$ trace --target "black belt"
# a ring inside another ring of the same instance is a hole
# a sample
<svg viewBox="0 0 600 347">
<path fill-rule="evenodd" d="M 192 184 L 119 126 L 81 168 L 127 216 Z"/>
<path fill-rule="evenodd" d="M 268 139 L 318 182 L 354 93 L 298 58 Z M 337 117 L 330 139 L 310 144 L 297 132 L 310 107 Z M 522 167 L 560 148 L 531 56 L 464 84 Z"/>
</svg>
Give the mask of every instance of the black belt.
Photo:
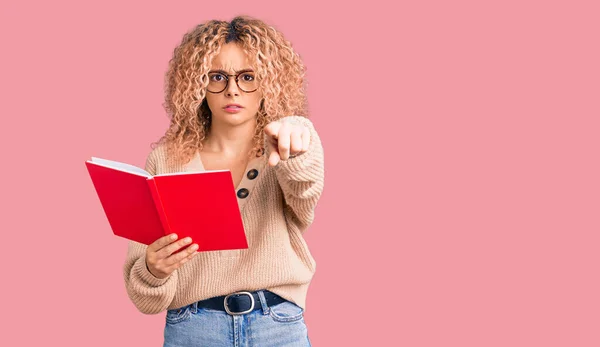
<svg viewBox="0 0 600 347">
<path fill-rule="evenodd" d="M 224 311 L 232 315 L 239 315 L 251 312 L 254 310 L 261 308 L 260 298 L 259 297 L 258 292 L 253 292 L 241 291 L 243 292 L 238 292 L 227 295 L 215 297 L 197 302 L 197 308 L 205 308 Z M 281 303 L 287 301 L 287 300 L 274 293 L 265 290 L 263 293 L 268 307 L 273 306 Z"/>
</svg>

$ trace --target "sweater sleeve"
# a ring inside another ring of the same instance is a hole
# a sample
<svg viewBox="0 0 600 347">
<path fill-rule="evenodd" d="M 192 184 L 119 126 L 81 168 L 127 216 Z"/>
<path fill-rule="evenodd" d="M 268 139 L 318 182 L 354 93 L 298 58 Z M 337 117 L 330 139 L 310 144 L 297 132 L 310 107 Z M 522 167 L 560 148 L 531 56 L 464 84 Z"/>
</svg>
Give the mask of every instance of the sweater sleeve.
<svg viewBox="0 0 600 347">
<path fill-rule="evenodd" d="M 126 259 L 123 269 L 123 274 L 127 293 L 130 299 L 140 312 L 147 314 L 157 314 L 167 309 L 174 297 L 177 286 L 177 269 L 168 278 L 160 279 L 151 274 L 146 265 L 146 245 L 133 241 L 129 241 Z M 154 176 L 156 173 L 156 151 L 152 151 L 146 161 L 145 170 Z"/>
<path fill-rule="evenodd" d="M 315 129 L 313 124 L 308 118 L 300 116 L 288 116 L 283 118 L 279 121 L 306 125 L 310 132 L 310 144 L 307 151 L 293 158 L 282 160 L 274 167 L 277 178 L 284 195 L 286 208 L 292 212 L 296 220 L 301 231 L 304 232 L 310 225 L 314 218 L 314 211 L 324 188 L 324 153 L 321 141 L 319 136 Z M 270 156 L 270 149 L 266 145 L 266 153 L 268 159 Z"/>
</svg>

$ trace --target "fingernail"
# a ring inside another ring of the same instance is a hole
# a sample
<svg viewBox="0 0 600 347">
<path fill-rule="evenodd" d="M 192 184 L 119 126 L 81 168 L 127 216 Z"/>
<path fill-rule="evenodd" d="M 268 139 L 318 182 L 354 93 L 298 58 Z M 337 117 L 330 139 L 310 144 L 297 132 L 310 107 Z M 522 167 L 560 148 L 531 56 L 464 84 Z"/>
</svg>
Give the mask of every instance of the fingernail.
<svg viewBox="0 0 600 347">
<path fill-rule="evenodd" d="M 170 238 L 173 240 L 174 240 L 178 237 L 177 236 L 176 234 L 172 234 Z"/>
<path fill-rule="evenodd" d="M 191 242 L 191 238 L 190 237 L 186 237 L 184 241 L 186 243 L 190 243 Z"/>
<path fill-rule="evenodd" d="M 199 246 L 196 244 L 195 244 L 191 246 L 191 250 L 193 251 L 197 250 Z"/>
</svg>

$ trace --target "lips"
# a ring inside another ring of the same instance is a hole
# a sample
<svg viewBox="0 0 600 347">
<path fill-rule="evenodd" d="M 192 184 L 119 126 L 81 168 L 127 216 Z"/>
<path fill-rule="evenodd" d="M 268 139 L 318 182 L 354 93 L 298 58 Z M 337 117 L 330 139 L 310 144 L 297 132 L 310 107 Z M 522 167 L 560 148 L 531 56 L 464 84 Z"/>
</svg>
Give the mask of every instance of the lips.
<svg viewBox="0 0 600 347">
<path fill-rule="evenodd" d="M 240 109 L 244 107 L 238 104 L 229 104 L 225 106 L 224 109 Z"/>
<path fill-rule="evenodd" d="M 228 113 L 235 114 L 241 112 L 243 108 L 241 105 L 237 104 L 227 104 L 223 109 L 224 111 Z"/>
</svg>

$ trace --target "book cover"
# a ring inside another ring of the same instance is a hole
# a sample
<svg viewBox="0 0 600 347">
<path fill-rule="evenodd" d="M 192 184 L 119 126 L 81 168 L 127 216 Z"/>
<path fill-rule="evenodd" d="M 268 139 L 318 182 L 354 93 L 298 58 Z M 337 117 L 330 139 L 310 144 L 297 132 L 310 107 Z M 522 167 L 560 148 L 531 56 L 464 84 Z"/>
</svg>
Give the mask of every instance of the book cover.
<svg viewBox="0 0 600 347">
<path fill-rule="evenodd" d="M 246 236 L 236 197 L 232 176 L 230 170 L 218 170 L 198 172 L 184 172 L 167 174 L 151 175 L 143 169 L 127 164 L 94 157 L 85 163 L 94 187 L 113 233 L 118 236 L 148 245 L 163 236 L 174 233 L 180 238 L 191 237 L 193 242 L 199 245 L 198 252 L 220 250 L 244 249 L 248 247 Z"/>
</svg>

